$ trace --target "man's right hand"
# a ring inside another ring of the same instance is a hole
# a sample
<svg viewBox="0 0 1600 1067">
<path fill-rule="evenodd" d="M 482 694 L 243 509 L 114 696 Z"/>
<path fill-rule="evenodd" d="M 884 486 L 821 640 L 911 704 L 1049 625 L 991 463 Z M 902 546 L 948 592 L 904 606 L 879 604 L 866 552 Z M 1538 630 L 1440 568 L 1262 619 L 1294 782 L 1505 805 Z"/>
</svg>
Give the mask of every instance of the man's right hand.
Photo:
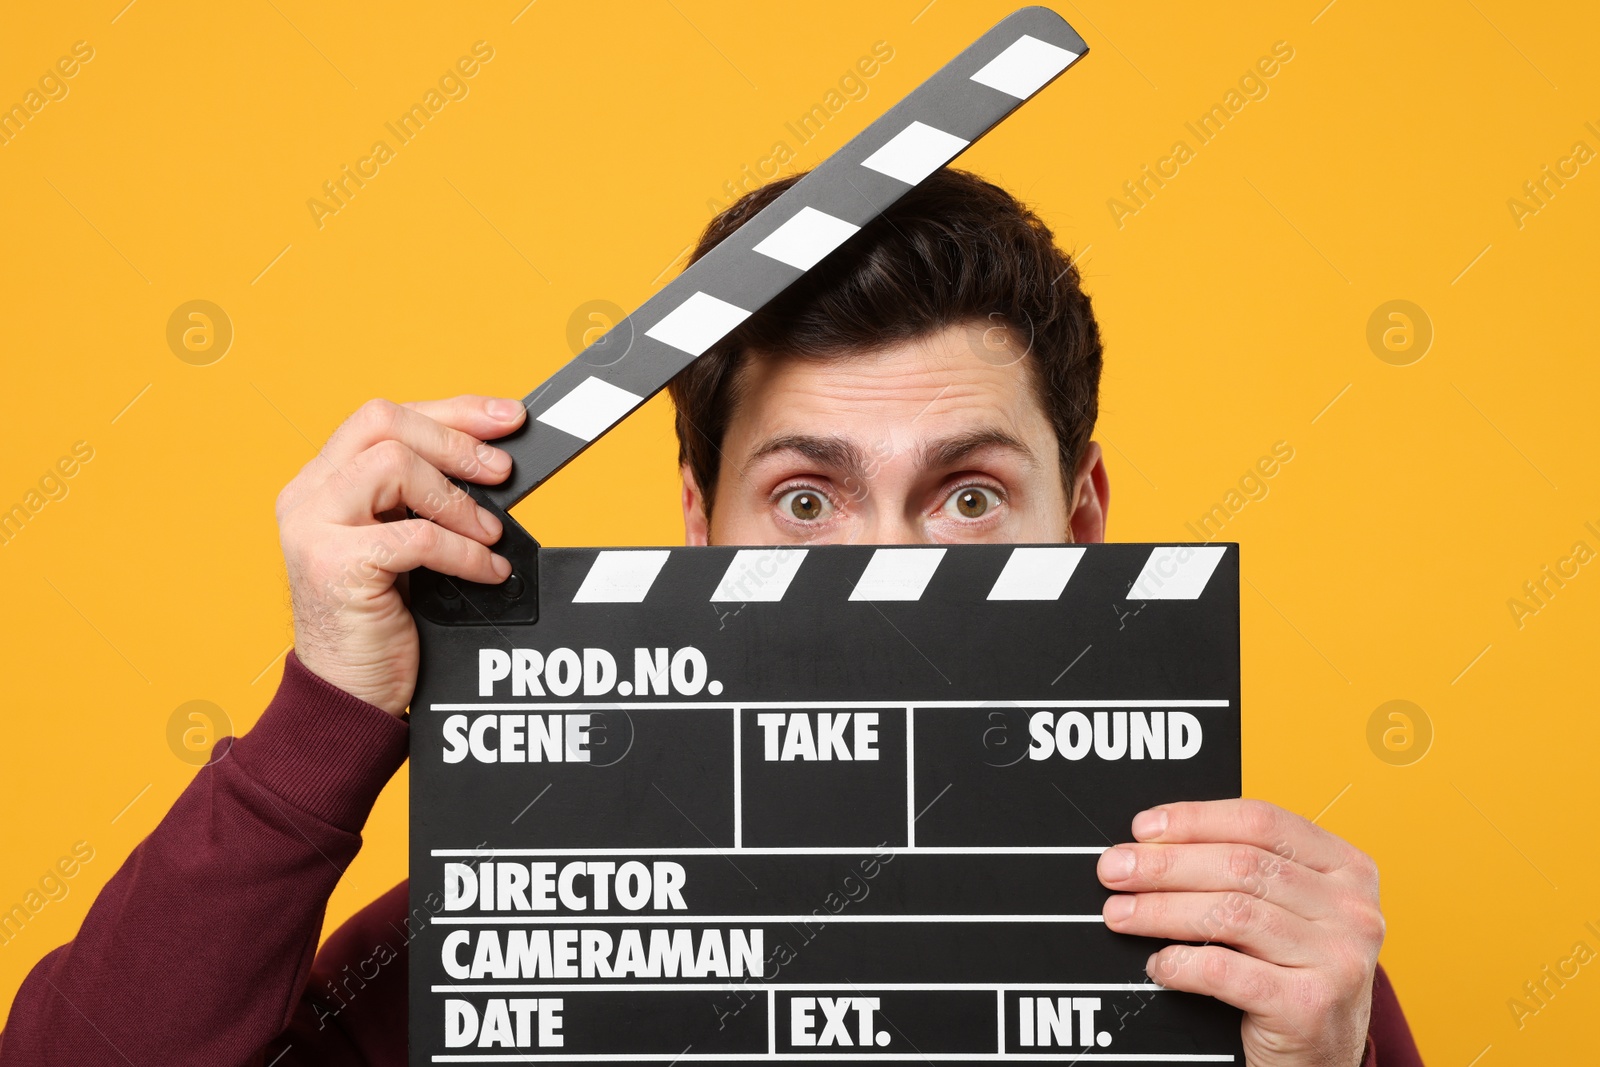
<svg viewBox="0 0 1600 1067">
<path fill-rule="evenodd" d="M 340 426 L 324 447 L 278 495 L 276 510 L 293 606 L 296 656 L 305 667 L 343 690 L 399 716 L 406 709 L 415 688 L 419 656 L 417 630 L 396 583 L 398 576 L 419 566 L 474 582 L 497 584 L 510 575 L 510 563 L 489 549 L 501 536 L 501 522 L 446 479 L 447 474 L 478 484 L 498 484 L 508 476 L 512 462 L 506 452 L 483 443 L 510 433 L 527 417 L 519 400 L 462 396 L 453 399 L 397 404 L 381 400 L 370 401 Z M 420 517 L 405 518 L 407 507 Z"/>
</svg>

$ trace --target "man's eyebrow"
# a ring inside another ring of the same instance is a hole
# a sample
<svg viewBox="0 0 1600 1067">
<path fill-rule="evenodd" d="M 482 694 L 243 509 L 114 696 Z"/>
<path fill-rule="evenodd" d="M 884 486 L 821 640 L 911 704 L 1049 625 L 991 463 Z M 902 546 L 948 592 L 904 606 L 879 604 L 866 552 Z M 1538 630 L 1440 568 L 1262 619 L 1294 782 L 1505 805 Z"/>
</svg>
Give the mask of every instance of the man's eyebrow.
<svg viewBox="0 0 1600 1067">
<path fill-rule="evenodd" d="M 855 473 L 864 469 L 866 465 L 862 451 L 849 439 L 838 436 L 821 436 L 802 434 L 789 434 L 767 439 L 751 453 L 748 463 L 753 464 L 771 455 L 788 452 L 795 453 L 824 466 Z"/>
<path fill-rule="evenodd" d="M 1000 448 L 1015 453 L 1030 463 L 1037 463 L 1037 458 L 1033 450 L 1021 439 L 997 427 L 971 431 L 924 444 L 918 452 L 922 468 L 947 468 L 960 465 L 973 454 L 986 448 Z"/>
</svg>

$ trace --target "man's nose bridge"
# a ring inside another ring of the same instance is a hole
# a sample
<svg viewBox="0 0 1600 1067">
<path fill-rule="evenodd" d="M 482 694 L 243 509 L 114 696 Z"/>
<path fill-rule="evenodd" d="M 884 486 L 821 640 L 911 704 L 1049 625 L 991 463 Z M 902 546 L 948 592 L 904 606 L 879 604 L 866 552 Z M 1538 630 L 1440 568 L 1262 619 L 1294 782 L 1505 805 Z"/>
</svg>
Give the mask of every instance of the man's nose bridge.
<svg viewBox="0 0 1600 1067">
<path fill-rule="evenodd" d="M 911 545 L 931 543 L 932 539 L 923 527 L 895 509 L 877 509 L 864 532 L 863 541 L 868 544 L 885 545 Z"/>
<path fill-rule="evenodd" d="M 910 545 L 931 543 L 932 539 L 918 518 L 915 508 L 908 499 L 917 476 L 912 442 L 890 427 L 872 443 L 862 474 L 866 477 L 856 488 L 859 494 L 858 507 L 863 517 L 859 540 L 863 543 L 885 545 Z"/>
</svg>

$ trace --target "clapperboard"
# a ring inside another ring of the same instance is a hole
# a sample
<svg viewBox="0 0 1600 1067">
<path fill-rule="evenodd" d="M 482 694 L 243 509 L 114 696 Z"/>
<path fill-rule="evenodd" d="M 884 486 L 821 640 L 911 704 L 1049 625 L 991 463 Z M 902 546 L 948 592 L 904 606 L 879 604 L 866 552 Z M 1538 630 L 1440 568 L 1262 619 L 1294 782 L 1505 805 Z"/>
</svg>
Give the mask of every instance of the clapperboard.
<svg viewBox="0 0 1600 1067">
<path fill-rule="evenodd" d="M 1132 815 L 1153 803 L 1240 794 L 1238 546 L 1138 544 L 544 549 L 504 513 L 749 315 L 1025 101 L 1087 52 L 1083 40 L 1052 11 L 1030 7 L 1004 20 L 530 395 L 527 426 L 502 442 L 516 466 L 504 486 L 469 490 L 504 520 L 512 578 L 492 588 L 416 571 L 411 596 L 422 640 L 422 671 L 412 708 L 410 1022 L 411 1063 L 1026 1061 L 1242 1062 L 1238 1012 L 1208 998 L 1163 990 L 1145 978 L 1144 961 L 1159 943 L 1108 932 L 1094 865 L 1105 846 L 1127 839 Z"/>
</svg>

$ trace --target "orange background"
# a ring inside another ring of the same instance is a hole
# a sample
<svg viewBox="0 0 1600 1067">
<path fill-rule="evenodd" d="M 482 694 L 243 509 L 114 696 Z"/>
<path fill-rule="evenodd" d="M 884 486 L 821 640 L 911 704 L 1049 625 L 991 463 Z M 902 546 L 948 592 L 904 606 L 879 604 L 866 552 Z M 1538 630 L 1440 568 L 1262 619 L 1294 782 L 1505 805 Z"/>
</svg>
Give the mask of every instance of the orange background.
<svg viewBox="0 0 1600 1067">
<path fill-rule="evenodd" d="M 1444 1065 L 1570 1062 L 1592 1044 L 1600 980 L 1582 968 L 1519 1025 L 1507 1003 L 1583 943 L 1599 950 L 1600 864 L 1589 841 L 1597 739 L 1590 667 L 1600 614 L 1600 565 L 1559 561 L 1600 548 L 1592 314 L 1600 174 L 1572 159 L 1575 142 L 1600 150 L 1593 4 L 1455 0 L 1397 5 L 1358 1 L 1132 6 L 1060 4 L 1094 52 L 962 159 L 1032 203 L 1082 261 L 1108 341 L 1102 427 L 1114 488 L 1110 533 L 1115 540 L 1181 539 L 1280 440 L 1295 454 L 1220 531 L 1243 544 L 1246 790 L 1318 819 L 1379 858 L 1390 933 L 1383 953 L 1428 1061 Z M 96 891 L 195 773 L 168 725 L 186 701 L 209 700 L 242 732 L 270 698 L 291 633 L 271 507 L 276 493 L 342 418 L 367 397 L 416 398 L 475 391 L 522 395 L 569 357 L 569 319 L 589 300 L 634 307 L 667 278 L 731 181 L 787 143 L 799 166 L 818 162 L 1008 10 L 955 0 L 767 5 L 658 0 L 343 7 L 289 0 L 227 6 L 115 0 L 12 10 L 0 42 L 0 104 L 21 100 L 78 40 L 94 54 L 0 151 L 6 253 L 0 260 L 0 347 L 7 354 L 0 509 L 21 502 L 80 440 L 94 452 L 0 551 L 8 704 L 0 747 L 0 909 L 18 902 L 81 840 L 95 855 L 0 953 L 0 1003 L 46 950 L 72 936 Z M 522 522 L 552 545 L 679 542 L 670 412 L 659 398 L 518 509 Z M 495 53 L 422 132 L 319 229 L 307 204 L 480 39 Z M 404 876 L 406 776 L 402 770 L 373 813 L 366 848 L 332 899 L 330 926 Z M 195 298 L 223 308 L 235 335 L 223 359 L 196 367 L 168 348 L 168 317 Z M 786 130 L 881 40 L 894 54 L 806 145 Z M 1208 144 L 1186 130 L 1282 40 L 1294 53 Z M 1393 299 L 1410 300 L 1433 327 L 1428 351 L 1368 345 L 1368 318 Z M 1422 760 L 1399 741 L 1368 743 L 1368 719 L 1393 698 L 1414 702 L 1434 734 Z M 1183 139 L 1193 156 L 1142 205 L 1122 191 Z M 1508 603 L 1549 564 L 1569 575 L 1518 618 Z M 1522 189 L 1548 165 L 1569 171 L 1537 204 Z"/>
</svg>

